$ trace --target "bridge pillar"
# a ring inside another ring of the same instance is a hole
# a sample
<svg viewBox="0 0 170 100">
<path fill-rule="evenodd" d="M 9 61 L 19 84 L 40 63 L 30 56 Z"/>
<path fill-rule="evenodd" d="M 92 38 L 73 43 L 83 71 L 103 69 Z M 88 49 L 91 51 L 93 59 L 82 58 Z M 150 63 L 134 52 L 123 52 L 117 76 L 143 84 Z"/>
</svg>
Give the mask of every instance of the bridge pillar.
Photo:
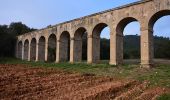
<svg viewBox="0 0 170 100">
<path fill-rule="evenodd" d="M 111 31 L 110 38 L 110 65 L 116 65 L 123 64 L 123 36 L 119 35 L 121 34 L 116 33 L 116 31 L 114 31 L 114 29 L 109 30 Z"/>
<path fill-rule="evenodd" d="M 56 54 L 55 58 L 56 56 L 55 60 L 55 63 L 57 63 L 57 56 L 59 55 L 58 52 L 58 48 L 57 37 L 56 40 L 56 50 L 55 48 L 56 52 L 55 50 Z"/>
<path fill-rule="evenodd" d="M 30 56 L 31 52 L 30 54 L 31 48 L 31 43 L 29 41 L 28 50 L 28 61 L 30 61 Z"/>
<path fill-rule="evenodd" d="M 24 60 L 24 44 L 22 44 L 22 60 Z"/>
<path fill-rule="evenodd" d="M 39 42 L 37 40 L 36 49 L 36 61 L 35 59 L 36 63 L 38 61 L 38 57 L 39 51 L 38 53 L 39 49 Z"/>
<path fill-rule="evenodd" d="M 153 51 L 154 53 L 153 46 L 153 30 L 146 28 L 141 28 L 141 67 L 148 68 L 152 67 L 153 63 Z"/>
<path fill-rule="evenodd" d="M 112 34 L 111 32 L 110 37 L 110 65 L 117 65 L 118 64 L 117 61 L 117 50 L 116 45 L 117 47 L 116 42 L 116 34 Z"/>
<path fill-rule="evenodd" d="M 75 43 L 74 45 L 75 41 L 74 43 L 74 38 L 70 38 L 70 63 L 74 63 L 75 61 L 75 59 L 74 59 L 76 55 L 73 54 L 75 53 L 74 50 L 75 52 L 74 47 Z"/>
<path fill-rule="evenodd" d="M 87 52 L 88 50 L 87 55 L 87 63 L 91 64 L 92 62 L 93 64 L 93 51 L 92 47 L 93 47 L 92 35 L 88 36 L 88 43 L 87 41 L 88 45 L 87 50 L 88 48 Z"/>
<path fill-rule="evenodd" d="M 59 63 L 60 61 L 60 41 L 58 39 L 57 41 L 56 45 L 57 43 L 56 50 L 56 63 Z"/>
<path fill-rule="evenodd" d="M 48 57 L 48 43 L 49 42 L 45 41 L 45 61 L 47 61 Z"/>
<path fill-rule="evenodd" d="M 98 63 L 100 60 L 100 37 L 91 35 L 89 36 L 88 37 L 88 45 L 87 49 L 88 47 L 88 52 L 87 57 L 88 55 L 87 59 L 88 57 L 88 62 L 89 64 L 94 63 Z"/>
</svg>

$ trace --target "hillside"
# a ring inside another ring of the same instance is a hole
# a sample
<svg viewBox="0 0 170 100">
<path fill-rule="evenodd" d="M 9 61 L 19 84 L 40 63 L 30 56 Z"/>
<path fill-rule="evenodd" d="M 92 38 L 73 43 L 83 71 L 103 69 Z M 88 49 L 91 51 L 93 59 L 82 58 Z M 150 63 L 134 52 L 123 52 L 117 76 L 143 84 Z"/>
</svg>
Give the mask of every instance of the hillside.
<svg viewBox="0 0 170 100">
<path fill-rule="evenodd" d="M 140 58 L 140 36 L 136 35 L 128 35 L 124 36 L 124 58 L 127 59 L 133 59 Z M 163 58 L 170 59 L 170 39 L 168 38 L 155 36 L 154 39 L 154 52 L 155 58 Z M 101 39 L 101 58 L 104 59 L 108 59 L 109 57 L 109 49 L 110 47 L 109 42 L 110 44 L 109 39 Z"/>
</svg>

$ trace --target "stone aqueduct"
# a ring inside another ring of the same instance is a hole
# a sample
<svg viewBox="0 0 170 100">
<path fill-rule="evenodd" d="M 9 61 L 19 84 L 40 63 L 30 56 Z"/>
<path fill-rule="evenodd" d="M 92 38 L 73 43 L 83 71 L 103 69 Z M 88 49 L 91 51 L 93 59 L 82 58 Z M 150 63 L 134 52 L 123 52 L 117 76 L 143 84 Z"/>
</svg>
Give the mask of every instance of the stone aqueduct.
<svg viewBox="0 0 170 100">
<path fill-rule="evenodd" d="M 56 52 L 54 58 L 56 63 L 65 61 L 69 61 L 72 63 L 77 62 L 81 62 L 82 58 L 82 38 L 83 34 L 87 34 L 87 63 L 97 63 L 100 59 L 100 33 L 102 29 L 108 26 L 110 29 L 110 64 L 114 65 L 118 65 L 123 63 L 123 31 L 126 25 L 134 21 L 138 21 L 140 24 L 140 32 L 141 40 L 140 46 L 141 50 L 141 66 L 146 67 L 150 67 L 153 63 L 153 27 L 155 22 L 160 18 L 167 15 L 170 15 L 170 0 L 145 0 L 137 2 L 105 11 L 97 13 L 87 16 L 69 21 L 52 26 L 32 32 L 21 35 L 17 37 L 16 57 L 24 60 L 33 61 L 46 61 L 51 58 L 48 58 L 48 47 L 55 48 Z"/>
</svg>

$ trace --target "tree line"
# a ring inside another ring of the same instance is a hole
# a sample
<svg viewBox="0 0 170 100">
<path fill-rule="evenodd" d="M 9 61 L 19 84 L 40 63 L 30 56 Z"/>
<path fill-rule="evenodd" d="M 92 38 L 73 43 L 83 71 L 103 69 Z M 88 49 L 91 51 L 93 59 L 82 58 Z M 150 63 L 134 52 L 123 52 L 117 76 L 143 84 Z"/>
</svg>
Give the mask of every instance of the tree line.
<svg viewBox="0 0 170 100">
<path fill-rule="evenodd" d="M 124 42 L 123 40 L 124 44 L 123 42 L 124 46 L 123 44 L 124 51 L 123 54 L 124 52 L 124 59 L 139 59 L 140 57 L 140 36 L 136 35 L 128 35 L 124 36 Z M 154 44 L 153 42 L 154 50 L 154 58 L 159 58 L 170 59 L 170 38 L 162 37 L 158 36 L 154 36 Z M 101 59 L 109 59 L 110 55 L 110 44 L 109 39 L 101 39 L 101 50 L 100 55 Z"/>
<path fill-rule="evenodd" d="M 24 24 L 23 24 L 20 22 L 14 22 L 16 23 L 12 23 L 9 25 L 0 25 L 0 57 L 15 57 L 15 52 L 16 40 L 16 36 L 20 35 L 24 33 L 30 32 L 36 30 L 32 28 L 30 28 Z"/>
</svg>

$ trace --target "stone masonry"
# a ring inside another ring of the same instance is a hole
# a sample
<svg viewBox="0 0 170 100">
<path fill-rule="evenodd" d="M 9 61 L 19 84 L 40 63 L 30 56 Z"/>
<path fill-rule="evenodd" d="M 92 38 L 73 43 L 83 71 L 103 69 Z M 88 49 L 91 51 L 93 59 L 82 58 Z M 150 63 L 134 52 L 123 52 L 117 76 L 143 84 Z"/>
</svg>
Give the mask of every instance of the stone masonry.
<svg viewBox="0 0 170 100">
<path fill-rule="evenodd" d="M 123 64 L 123 31 L 127 24 L 134 21 L 138 21 L 140 24 L 140 30 L 141 42 L 140 46 L 141 50 L 141 66 L 143 67 L 150 68 L 153 63 L 153 27 L 156 21 L 161 17 L 166 15 L 170 15 L 170 0 L 144 0 L 137 2 L 126 5 L 108 10 L 83 17 L 62 23 L 32 32 L 21 35 L 17 37 L 16 57 L 25 60 L 32 61 L 46 61 L 49 59 L 48 54 L 49 47 L 55 48 L 55 55 L 53 59 L 56 63 L 66 61 L 70 61 L 70 63 L 81 62 L 82 60 L 82 38 L 83 34 L 87 34 L 87 63 L 95 63 L 99 62 L 100 58 L 100 34 L 103 28 L 108 26 L 110 29 L 110 65 L 116 65 Z M 53 45 L 48 44 L 50 40 Z"/>
</svg>

